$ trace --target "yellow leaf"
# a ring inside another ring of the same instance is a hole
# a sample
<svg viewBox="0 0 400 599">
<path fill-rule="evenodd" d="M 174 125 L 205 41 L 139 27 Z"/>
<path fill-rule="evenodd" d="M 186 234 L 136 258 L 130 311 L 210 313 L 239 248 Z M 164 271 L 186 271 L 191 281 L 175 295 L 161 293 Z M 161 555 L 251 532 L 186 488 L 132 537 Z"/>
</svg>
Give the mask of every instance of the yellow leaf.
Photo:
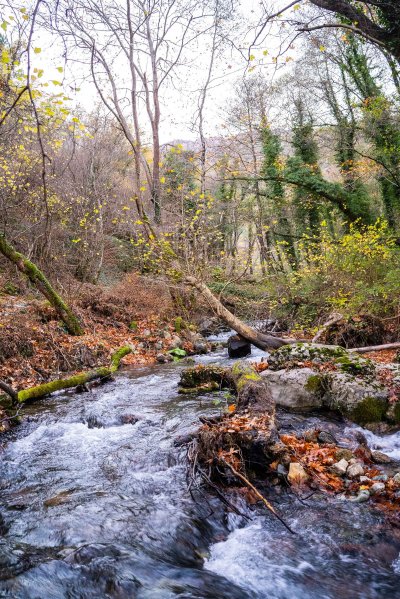
<svg viewBox="0 0 400 599">
<path fill-rule="evenodd" d="M 35 47 L 34 49 L 34 53 L 37 54 L 41 53 L 41 48 L 39 47 Z"/>
</svg>

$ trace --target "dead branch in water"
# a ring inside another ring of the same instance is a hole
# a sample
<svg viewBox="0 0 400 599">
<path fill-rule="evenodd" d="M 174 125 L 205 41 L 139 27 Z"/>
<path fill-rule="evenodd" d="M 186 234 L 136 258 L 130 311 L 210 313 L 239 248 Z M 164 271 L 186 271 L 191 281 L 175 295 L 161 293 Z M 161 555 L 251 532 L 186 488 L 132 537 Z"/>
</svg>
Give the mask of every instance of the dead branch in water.
<svg viewBox="0 0 400 599">
<path fill-rule="evenodd" d="M 258 498 L 266 507 L 287 529 L 291 534 L 296 534 L 284 520 L 276 511 L 272 505 L 268 501 L 256 488 L 246 477 L 239 472 L 228 462 L 222 458 L 220 458 L 221 463 L 226 466 L 231 470 L 235 477 L 242 481 L 245 485 L 253 491 Z"/>
</svg>

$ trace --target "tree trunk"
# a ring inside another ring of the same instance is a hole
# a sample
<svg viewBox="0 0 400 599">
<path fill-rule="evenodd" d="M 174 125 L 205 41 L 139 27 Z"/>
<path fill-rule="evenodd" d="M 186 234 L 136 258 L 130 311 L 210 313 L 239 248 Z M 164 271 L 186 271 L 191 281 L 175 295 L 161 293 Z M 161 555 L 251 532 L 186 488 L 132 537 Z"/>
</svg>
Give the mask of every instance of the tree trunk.
<svg viewBox="0 0 400 599">
<path fill-rule="evenodd" d="M 99 379 L 107 379 L 118 370 L 121 361 L 123 357 L 132 352 L 131 346 L 123 346 L 114 352 L 111 357 L 111 363 L 109 367 L 100 367 L 90 371 L 77 374 L 65 379 L 59 379 L 23 390 L 17 392 L 1 381 L 0 382 L 0 388 L 10 395 L 14 402 L 22 403 L 45 397 L 57 391 L 80 386 Z"/>
<path fill-rule="evenodd" d="M 297 339 L 284 339 L 270 335 L 266 335 L 261 333 L 247 325 L 227 309 L 223 305 L 220 300 L 215 297 L 206 284 L 191 276 L 185 276 L 185 282 L 199 291 L 203 297 L 216 314 L 227 324 L 239 334 L 261 350 L 277 349 L 283 345 L 299 342 Z"/>
<path fill-rule="evenodd" d="M 0 252 L 7 258 L 16 265 L 19 270 L 28 277 L 31 282 L 46 298 L 54 308 L 64 323 L 68 331 L 72 335 L 82 335 L 84 332 L 80 324 L 78 319 L 53 288 L 47 279 L 37 266 L 20 253 L 16 251 L 14 247 L 8 243 L 4 235 L 0 235 Z"/>
</svg>

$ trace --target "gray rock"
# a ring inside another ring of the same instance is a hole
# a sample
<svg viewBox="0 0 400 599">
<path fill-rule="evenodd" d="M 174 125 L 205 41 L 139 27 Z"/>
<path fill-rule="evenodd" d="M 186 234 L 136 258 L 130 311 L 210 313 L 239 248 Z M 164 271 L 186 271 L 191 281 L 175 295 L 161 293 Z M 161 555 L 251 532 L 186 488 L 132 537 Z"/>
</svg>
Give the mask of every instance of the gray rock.
<svg viewBox="0 0 400 599">
<path fill-rule="evenodd" d="M 356 497 L 350 499 L 350 501 L 354 502 L 355 503 L 360 503 L 368 501 L 370 497 L 370 494 L 368 490 L 361 490 Z"/>
<path fill-rule="evenodd" d="M 364 475 L 364 470 L 361 464 L 357 463 L 350 465 L 347 470 L 346 474 L 348 478 L 353 479 L 357 478 L 360 476 Z"/>
<path fill-rule="evenodd" d="M 369 490 L 371 495 L 385 491 L 385 484 L 382 482 L 375 482 L 370 488 Z"/>
<path fill-rule="evenodd" d="M 320 395 L 314 389 L 310 389 L 309 381 L 310 377 L 316 377 L 315 371 L 309 368 L 300 368 L 291 370 L 280 370 L 276 371 L 267 369 L 261 373 L 261 376 L 266 379 L 274 401 L 276 405 L 292 409 L 311 409 L 321 407 L 322 401 Z"/>
<path fill-rule="evenodd" d="M 387 464 L 392 463 L 393 460 L 387 455 L 380 451 L 372 451 L 372 461 L 378 464 Z"/>
<path fill-rule="evenodd" d="M 162 350 L 163 346 L 163 343 L 159 341 L 157 342 L 156 342 L 154 347 L 155 347 L 156 350 Z"/>
<path fill-rule="evenodd" d="M 393 476 L 393 480 L 396 484 L 400 484 L 400 472 L 398 473 L 397 473 Z"/>
<path fill-rule="evenodd" d="M 332 470 L 341 476 L 344 476 L 349 466 L 349 464 L 345 459 L 341 459 L 340 461 L 332 465 Z"/>
<path fill-rule="evenodd" d="M 199 354 L 204 354 L 208 353 L 208 347 L 206 342 L 198 340 L 194 342 L 193 347 L 194 351 Z"/>
<path fill-rule="evenodd" d="M 384 474 L 380 475 L 378 475 L 373 477 L 372 480 L 376 481 L 380 481 L 387 482 L 388 478 L 388 475 Z"/>
<path fill-rule="evenodd" d="M 169 344 L 169 349 L 175 349 L 181 347 L 182 343 L 182 339 L 179 336 L 175 335 L 171 338 L 171 340 Z"/>
<path fill-rule="evenodd" d="M 234 335 L 228 338 L 228 354 L 230 358 L 240 358 L 245 357 L 251 354 L 251 344 L 247 340 L 243 338 L 239 335 Z"/>
<path fill-rule="evenodd" d="M 334 444 L 336 445 L 338 443 L 336 438 L 335 438 L 333 434 L 328 431 L 321 431 L 318 436 L 318 442 L 324 444 Z"/>
<path fill-rule="evenodd" d="M 166 363 L 168 361 L 166 355 L 159 353 L 156 357 L 157 362 L 162 363 Z"/>
<path fill-rule="evenodd" d="M 327 405 L 332 409 L 337 410 L 343 415 L 347 417 L 351 420 L 360 424 L 364 424 L 368 422 L 380 421 L 384 416 L 389 405 L 388 400 L 389 395 L 387 390 L 381 385 L 375 382 L 369 382 L 344 373 L 335 373 L 329 376 L 328 390 L 324 399 Z"/>
<path fill-rule="evenodd" d="M 142 334 L 143 337 L 147 337 L 151 336 L 151 331 L 149 329 L 145 329 Z"/>
</svg>

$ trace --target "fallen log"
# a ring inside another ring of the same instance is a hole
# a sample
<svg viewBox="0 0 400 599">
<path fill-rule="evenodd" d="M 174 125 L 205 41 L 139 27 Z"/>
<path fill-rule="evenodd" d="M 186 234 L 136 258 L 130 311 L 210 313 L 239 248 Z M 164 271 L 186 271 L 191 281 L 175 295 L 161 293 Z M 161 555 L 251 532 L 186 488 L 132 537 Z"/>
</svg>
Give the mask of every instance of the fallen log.
<svg viewBox="0 0 400 599">
<path fill-rule="evenodd" d="M 186 276 L 184 280 L 190 286 L 198 290 L 218 317 L 222 319 L 226 324 L 234 330 L 242 337 L 257 347 L 262 350 L 276 349 L 284 345 L 298 342 L 298 339 L 285 339 L 272 335 L 263 334 L 246 324 L 227 309 L 215 295 L 211 291 L 206 284 L 195 277 L 191 276 Z"/>
<path fill-rule="evenodd" d="M 90 371 L 77 374 L 65 379 L 60 379 L 39 385 L 20 391 L 15 391 L 5 384 L 0 384 L 0 388 L 8 394 L 16 403 L 22 403 L 45 397 L 57 391 L 80 386 L 96 380 L 106 379 L 110 377 L 118 370 L 122 358 L 132 352 L 131 346 L 123 346 L 114 352 L 111 357 L 111 362 L 109 367 L 100 367 Z"/>
<path fill-rule="evenodd" d="M 349 348 L 348 351 L 360 353 L 366 353 L 378 351 L 391 350 L 396 349 L 400 349 L 400 342 L 394 342 L 396 343 L 382 344 L 384 345 L 371 346 L 355 348 Z"/>
</svg>

